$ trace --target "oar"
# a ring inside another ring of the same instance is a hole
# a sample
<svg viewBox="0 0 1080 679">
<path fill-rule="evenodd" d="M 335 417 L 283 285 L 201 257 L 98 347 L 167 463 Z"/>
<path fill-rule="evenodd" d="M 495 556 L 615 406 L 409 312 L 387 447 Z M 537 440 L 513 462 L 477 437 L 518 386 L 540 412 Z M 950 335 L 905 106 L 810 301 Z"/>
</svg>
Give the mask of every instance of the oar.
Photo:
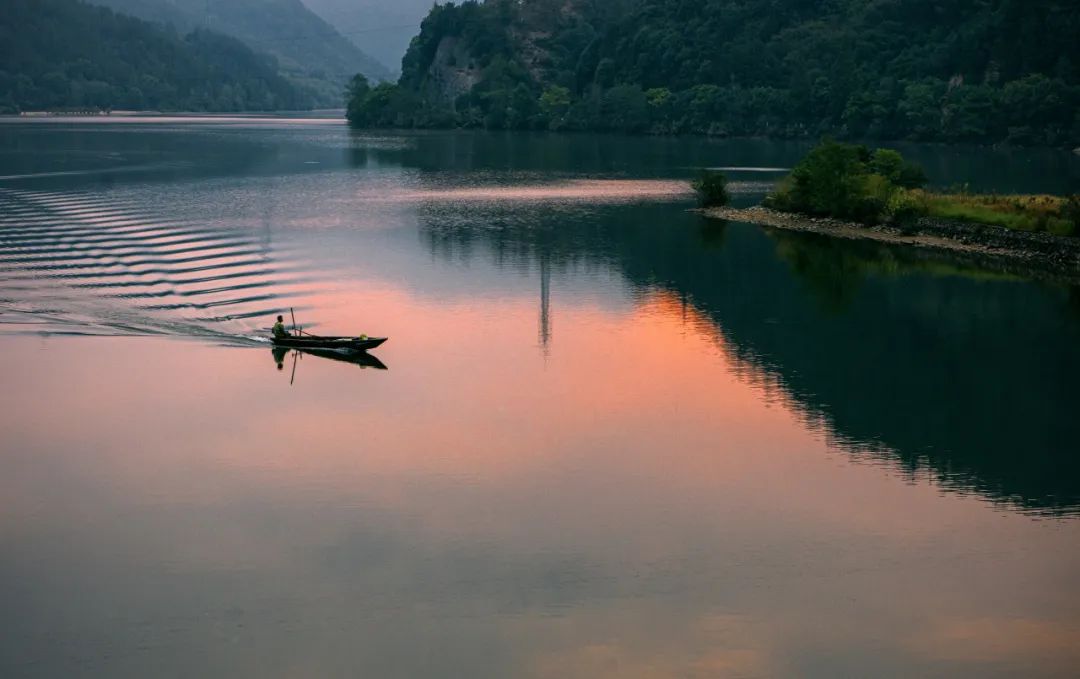
<svg viewBox="0 0 1080 679">
<path fill-rule="evenodd" d="M 293 308 L 290 306 L 290 314 L 292 319 L 293 325 L 294 330 L 296 331 L 298 336 L 303 335 L 307 335 L 313 337 L 315 336 L 310 333 L 308 333 L 302 330 L 302 328 L 297 327 Z"/>
</svg>

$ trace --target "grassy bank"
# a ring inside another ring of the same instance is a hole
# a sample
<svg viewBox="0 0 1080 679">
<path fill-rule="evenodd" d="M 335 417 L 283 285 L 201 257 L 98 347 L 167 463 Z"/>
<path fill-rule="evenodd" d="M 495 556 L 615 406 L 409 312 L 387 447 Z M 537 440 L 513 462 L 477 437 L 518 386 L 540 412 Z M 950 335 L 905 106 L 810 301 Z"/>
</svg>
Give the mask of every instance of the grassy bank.
<svg viewBox="0 0 1080 679">
<path fill-rule="evenodd" d="M 1080 196 L 1063 197 L 1048 195 L 953 194 L 925 193 L 914 198 L 922 205 L 922 212 L 929 217 L 992 225 L 1023 231 L 1045 231 L 1056 235 L 1080 236 Z"/>
<path fill-rule="evenodd" d="M 870 225 L 885 223 L 903 226 L 923 217 L 999 226 L 1020 231 L 1046 232 L 1061 236 L 1080 237 L 1080 196 L 1061 197 L 1046 195 L 1000 195 L 961 193 L 937 193 L 925 191 L 926 178 L 921 168 L 905 160 L 895 151 L 884 149 L 871 150 L 866 147 L 827 141 L 812 149 L 795 167 L 792 172 L 765 201 L 767 208 L 820 217 L 829 217 Z"/>
</svg>

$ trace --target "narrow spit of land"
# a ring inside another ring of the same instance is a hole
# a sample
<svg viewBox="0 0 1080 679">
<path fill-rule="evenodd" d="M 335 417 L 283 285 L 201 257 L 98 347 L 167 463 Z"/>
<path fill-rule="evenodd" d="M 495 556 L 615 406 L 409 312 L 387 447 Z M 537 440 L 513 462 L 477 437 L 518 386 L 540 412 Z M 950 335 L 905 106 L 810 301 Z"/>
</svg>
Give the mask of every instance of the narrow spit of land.
<svg viewBox="0 0 1080 679">
<path fill-rule="evenodd" d="M 924 217 L 903 228 L 886 225 L 869 226 L 855 222 L 784 212 L 760 206 L 745 208 L 715 207 L 702 210 L 707 217 L 755 224 L 767 227 L 822 234 L 838 238 L 871 240 L 963 254 L 966 258 L 1003 265 L 1011 270 L 1020 271 L 1040 277 L 1080 282 L 1080 239 L 1052 235 L 1047 233 L 1018 231 L 996 226 L 934 219 Z"/>
<path fill-rule="evenodd" d="M 707 216 L 789 230 L 817 233 L 839 238 L 871 240 L 951 253 L 1003 270 L 1080 283 L 1080 200 L 1079 196 L 1023 195 L 942 194 L 926 191 L 927 175 L 921 167 L 906 160 L 897 150 L 882 148 L 875 149 L 826 139 L 809 151 L 777 185 L 760 206 L 738 209 L 729 206 L 730 198 L 723 173 L 706 169 L 691 183 Z"/>
</svg>

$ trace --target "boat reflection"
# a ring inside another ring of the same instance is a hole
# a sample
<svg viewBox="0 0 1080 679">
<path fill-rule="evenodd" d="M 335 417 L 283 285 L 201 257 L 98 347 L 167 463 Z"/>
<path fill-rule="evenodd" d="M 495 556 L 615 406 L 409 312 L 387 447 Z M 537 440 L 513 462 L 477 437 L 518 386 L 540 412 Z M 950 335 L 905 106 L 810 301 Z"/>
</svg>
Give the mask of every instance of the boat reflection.
<svg viewBox="0 0 1080 679">
<path fill-rule="evenodd" d="M 308 349 L 293 349 L 281 347 L 274 347 L 271 352 L 278 370 L 283 370 L 286 359 L 289 353 L 293 353 L 293 375 L 295 379 L 295 367 L 298 359 L 304 354 L 310 354 L 318 357 L 355 365 L 361 368 L 372 368 L 378 370 L 388 370 L 387 366 L 379 359 L 365 352 L 351 352 L 345 353 L 332 350 Z"/>
</svg>

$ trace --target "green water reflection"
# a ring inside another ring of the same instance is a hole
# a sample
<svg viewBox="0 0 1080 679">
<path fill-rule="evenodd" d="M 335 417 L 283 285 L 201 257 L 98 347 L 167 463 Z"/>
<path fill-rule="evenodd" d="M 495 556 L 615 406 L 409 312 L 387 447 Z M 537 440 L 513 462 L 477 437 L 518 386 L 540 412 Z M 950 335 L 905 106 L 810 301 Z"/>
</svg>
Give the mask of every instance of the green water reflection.
<svg viewBox="0 0 1080 679">
<path fill-rule="evenodd" d="M 497 211 L 478 219 L 488 226 L 471 226 L 431 211 L 423 229 L 431 252 L 448 260 L 482 249 L 499 267 L 541 262 L 557 270 L 581 258 L 617 267 L 636 288 L 669 290 L 705 314 L 747 367 L 749 379 L 775 379 L 813 422 L 826 429 L 831 439 L 854 454 L 888 456 L 910 474 L 927 471 L 949 488 L 976 492 L 1013 506 L 1056 514 L 1080 509 L 1080 461 L 1073 452 L 1080 437 L 1080 418 L 1075 417 L 1075 388 L 1080 382 L 1080 323 L 1074 287 L 1030 283 L 1015 275 L 886 245 L 862 243 L 710 221 L 663 207 L 610 208 L 586 224 L 558 214 L 519 226 L 501 219 Z"/>
</svg>

